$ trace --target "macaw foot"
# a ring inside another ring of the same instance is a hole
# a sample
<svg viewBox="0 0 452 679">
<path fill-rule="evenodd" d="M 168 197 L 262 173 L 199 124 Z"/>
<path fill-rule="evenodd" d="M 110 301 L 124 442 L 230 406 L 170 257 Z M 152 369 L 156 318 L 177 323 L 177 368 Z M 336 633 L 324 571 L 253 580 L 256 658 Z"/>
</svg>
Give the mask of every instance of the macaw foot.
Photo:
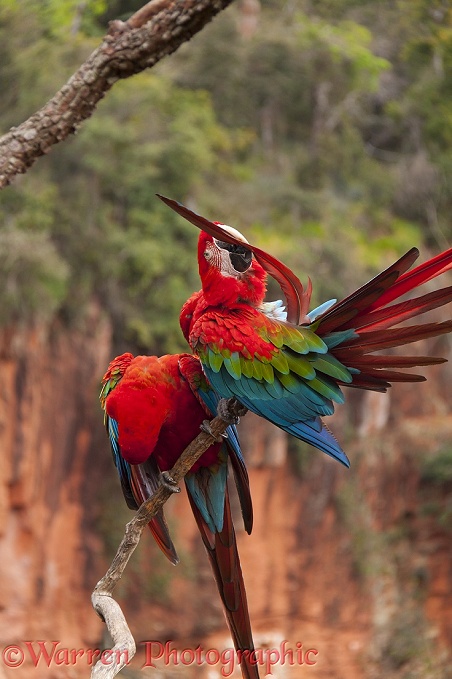
<svg viewBox="0 0 452 679">
<path fill-rule="evenodd" d="M 162 471 L 160 474 L 160 482 L 166 489 L 172 493 L 180 493 L 181 491 L 180 487 L 178 486 L 176 482 L 171 476 L 168 471 Z"/>
<path fill-rule="evenodd" d="M 218 403 L 217 408 L 217 414 L 226 422 L 231 425 L 237 425 L 240 421 L 240 417 L 246 414 L 247 408 L 241 404 L 235 399 L 229 399 L 221 398 Z"/>
<path fill-rule="evenodd" d="M 228 438 L 228 434 L 225 432 L 219 435 L 220 436 L 215 436 L 210 425 L 210 421 L 208 420 L 204 420 L 200 426 L 201 431 L 208 434 L 217 442 L 222 442 L 223 440 Z"/>
</svg>

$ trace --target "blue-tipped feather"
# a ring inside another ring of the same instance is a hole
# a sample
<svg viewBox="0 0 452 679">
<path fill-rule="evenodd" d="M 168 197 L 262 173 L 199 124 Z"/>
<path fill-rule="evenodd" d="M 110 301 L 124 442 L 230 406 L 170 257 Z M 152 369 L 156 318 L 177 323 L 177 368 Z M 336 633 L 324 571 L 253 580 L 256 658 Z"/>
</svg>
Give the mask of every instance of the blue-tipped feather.
<svg viewBox="0 0 452 679">
<path fill-rule="evenodd" d="M 337 299 L 332 299 L 325 302 L 308 313 L 307 316 L 311 322 L 318 318 L 321 315 L 330 309 L 337 301 Z"/>
<path fill-rule="evenodd" d="M 323 340 L 328 347 L 330 349 L 334 348 L 346 341 L 353 338 L 358 336 L 353 329 L 348 329 L 350 330 L 345 330 L 331 333 L 323 337 Z"/>
</svg>

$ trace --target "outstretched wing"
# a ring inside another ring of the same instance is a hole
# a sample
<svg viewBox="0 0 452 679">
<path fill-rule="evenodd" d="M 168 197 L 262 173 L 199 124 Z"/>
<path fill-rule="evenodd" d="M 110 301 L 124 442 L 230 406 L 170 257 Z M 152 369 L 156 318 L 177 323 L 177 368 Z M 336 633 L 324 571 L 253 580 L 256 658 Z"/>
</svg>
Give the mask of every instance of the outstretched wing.
<svg viewBox="0 0 452 679">
<path fill-rule="evenodd" d="M 115 358 L 110 364 L 103 378 L 100 399 L 104 414 L 104 421 L 109 439 L 115 465 L 117 469 L 124 497 L 129 508 L 135 511 L 146 500 L 154 494 L 160 484 L 158 467 L 152 456 L 143 464 L 137 465 L 131 465 L 122 456 L 119 443 L 118 426 L 116 420 L 108 416 L 105 407 L 106 399 L 120 381 L 133 360 L 133 354 L 126 353 Z M 175 548 L 170 536 L 168 527 L 162 509 L 151 520 L 148 524 L 154 538 L 162 551 L 173 564 L 178 563 L 179 559 Z"/>
<path fill-rule="evenodd" d="M 309 327 L 296 327 L 270 318 L 250 307 L 244 305 L 230 311 L 215 309 L 202 315 L 194 324 L 190 338 L 192 345 L 199 356 L 208 379 L 215 391 L 225 397 L 235 397 L 249 409 L 267 419 L 289 433 L 313 445 L 348 466 L 348 459 L 336 440 L 324 426 L 319 416 L 332 414 L 334 409 L 333 402 L 342 403 L 344 398 L 337 381 L 349 384 L 352 380 L 352 373 L 328 351 L 328 344 Z"/>
</svg>

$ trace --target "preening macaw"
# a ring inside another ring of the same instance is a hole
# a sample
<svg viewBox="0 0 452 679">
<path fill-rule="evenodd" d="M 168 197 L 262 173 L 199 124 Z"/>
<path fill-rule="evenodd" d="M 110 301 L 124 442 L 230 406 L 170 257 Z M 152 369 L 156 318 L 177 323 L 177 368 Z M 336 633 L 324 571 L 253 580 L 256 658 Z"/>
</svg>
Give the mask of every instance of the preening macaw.
<svg viewBox="0 0 452 679">
<path fill-rule="evenodd" d="M 218 399 L 207 382 L 197 357 L 186 354 L 161 356 L 136 356 L 126 353 L 111 361 L 102 383 L 101 402 L 105 412 L 105 422 L 126 502 L 134 510 L 154 493 L 160 482 L 160 473 L 171 469 L 186 447 L 200 432 L 200 425 L 216 416 Z M 214 573 L 235 647 L 239 650 L 254 649 L 245 590 L 232 520 L 227 486 L 228 458 L 231 462 L 240 500 L 245 529 L 250 534 L 253 520 L 248 478 L 235 427 L 231 425 L 226 431 L 228 437 L 214 444 L 199 458 L 185 478 L 190 503 Z M 161 512 L 149 525 L 161 549 L 173 563 L 179 561 Z M 244 679 L 259 679 L 258 669 L 244 654 L 241 666 Z"/>
<path fill-rule="evenodd" d="M 285 265 L 263 251 L 248 243 L 242 234 L 228 226 L 211 222 L 172 200 L 159 196 L 166 204 L 201 230 L 198 246 L 198 260 L 202 289 L 191 297 L 182 308 L 180 319 L 182 329 L 191 347 L 199 357 L 208 380 L 217 393 L 225 398 L 234 397 L 249 409 L 287 432 L 319 449 L 348 466 L 349 462 L 340 445 L 321 420 L 321 416 L 332 415 L 335 403 L 344 403 L 343 386 L 384 392 L 394 382 L 424 382 L 424 376 L 404 372 L 397 369 L 441 363 L 446 359 L 423 356 L 380 355 L 376 352 L 452 331 L 452 321 L 393 327 L 406 320 L 452 301 L 452 286 L 405 301 L 390 303 L 452 267 L 452 248 L 409 271 L 420 253 L 414 247 L 387 269 L 340 302 L 332 300 L 309 312 L 311 282 L 305 291 L 300 281 Z M 267 273 L 277 280 L 286 296 L 287 319 L 280 302 L 264 303 Z"/>
</svg>

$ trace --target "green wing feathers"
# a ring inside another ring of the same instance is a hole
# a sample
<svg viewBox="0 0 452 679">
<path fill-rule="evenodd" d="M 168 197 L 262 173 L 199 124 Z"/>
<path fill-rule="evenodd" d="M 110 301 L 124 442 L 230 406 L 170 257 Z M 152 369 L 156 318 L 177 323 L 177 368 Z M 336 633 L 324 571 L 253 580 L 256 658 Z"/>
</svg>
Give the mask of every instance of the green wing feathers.
<svg viewBox="0 0 452 679">
<path fill-rule="evenodd" d="M 103 377 L 101 391 L 99 396 L 102 408 L 105 410 L 105 402 L 107 397 L 116 386 L 123 376 L 127 368 L 134 358 L 131 353 L 127 352 L 117 357 L 110 363 L 106 372 Z"/>
<path fill-rule="evenodd" d="M 353 374 L 336 358 L 329 353 L 327 343 L 310 328 L 302 326 L 297 327 L 281 322 L 266 318 L 257 312 L 253 323 L 253 335 L 241 330 L 243 326 L 249 329 L 250 315 L 247 311 L 247 317 L 243 319 L 236 315 L 234 325 L 229 329 L 226 317 L 216 326 L 218 334 L 214 337 L 211 324 L 206 325 L 210 332 L 205 332 L 196 349 L 202 362 L 215 373 L 228 374 L 234 381 L 241 381 L 247 390 L 256 390 L 258 382 L 272 398 L 282 398 L 285 392 L 297 393 L 304 384 L 319 395 L 337 402 L 343 402 L 343 397 L 336 382 L 351 383 Z"/>
</svg>

